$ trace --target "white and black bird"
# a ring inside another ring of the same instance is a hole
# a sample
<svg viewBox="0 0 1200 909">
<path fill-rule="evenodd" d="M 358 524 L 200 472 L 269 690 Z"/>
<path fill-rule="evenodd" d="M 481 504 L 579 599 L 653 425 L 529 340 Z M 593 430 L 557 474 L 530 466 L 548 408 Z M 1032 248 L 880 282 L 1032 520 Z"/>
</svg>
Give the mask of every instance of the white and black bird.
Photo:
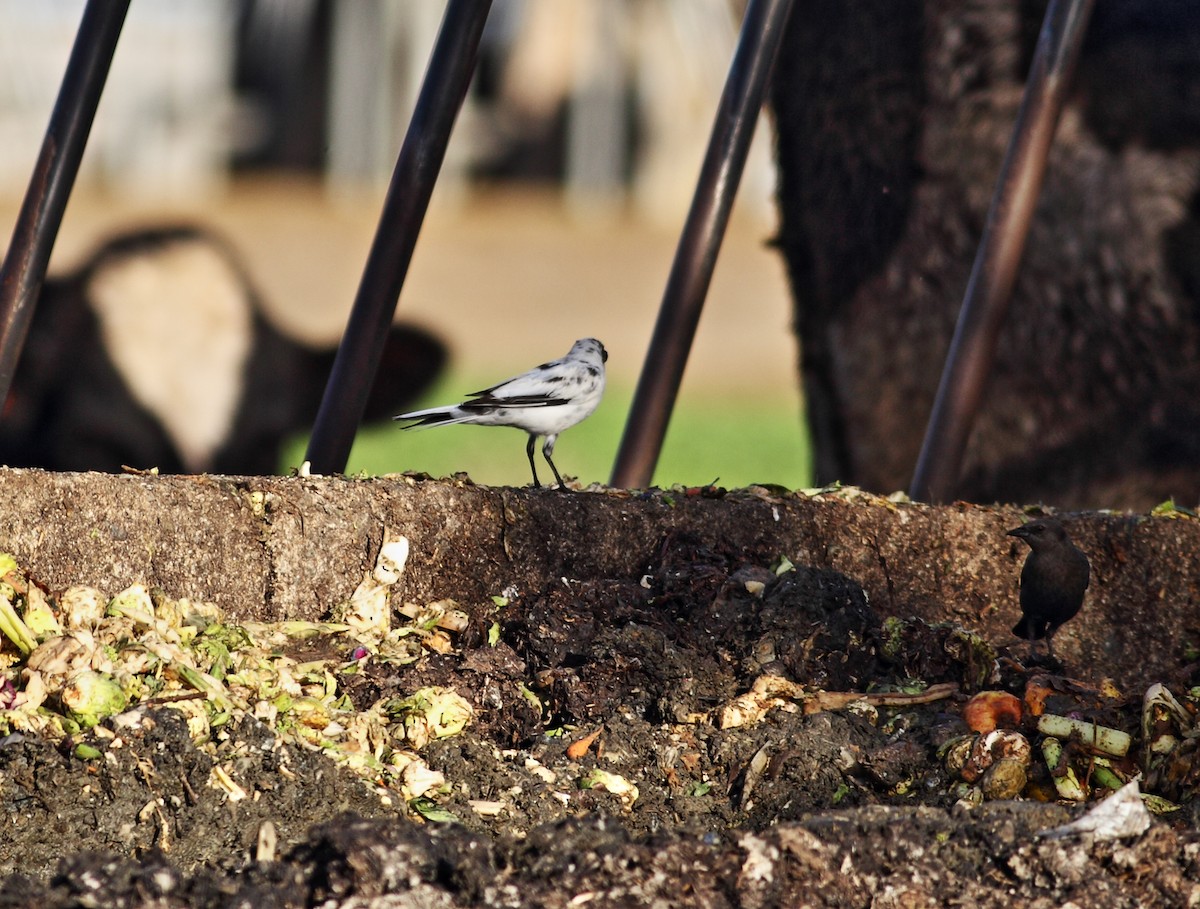
<svg viewBox="0 0 1200 909">
<path fill-rule="evenodd" d="M 600 403 L 604 390 L 607 353 L 602 343 L 592 337 L 577 340 L 565 356 L 542 364 L 527 372 L 480 391 L 470 393 L 469 400 L 457 405 L 440 407 L 400 414 L 394 419 L 416 421 L 403 429 L 411 429 L 452 424 L 470 424 L 514 427 L 529 433 L 527 452 L 535 487 L 540 487 L 534 457 L 536 439 L 546 436 L 542 451 L 561 489 L 566 487 L 552 459 L 553 450 L 559 434 L 590 416 Z"/>
</svg>

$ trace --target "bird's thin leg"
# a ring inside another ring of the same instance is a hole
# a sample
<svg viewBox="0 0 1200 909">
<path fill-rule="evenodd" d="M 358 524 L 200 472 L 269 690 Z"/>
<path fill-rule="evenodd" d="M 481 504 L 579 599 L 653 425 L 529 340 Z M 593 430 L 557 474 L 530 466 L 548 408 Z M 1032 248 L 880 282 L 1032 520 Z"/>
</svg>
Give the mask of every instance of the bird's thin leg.
<svg viewBox="0 0 1200 909">
<path fill-rule="evenodd" d="M 558 483 L 560 489 L 564 490 L 567 488 L 560 475 L 551 457 L 557 437 L 556 435 L 549 435 L 542 449 L 544 457 L 551 468 Z"/>
<path fill-rule="evenodd" d="M 533 480 L 533 486 L 539 489 L 541 485 L 537 476 L 534 453 L 537 436 L 530 433 L 527 445 L 527 455 L 531 468 Z"/>
</svg>

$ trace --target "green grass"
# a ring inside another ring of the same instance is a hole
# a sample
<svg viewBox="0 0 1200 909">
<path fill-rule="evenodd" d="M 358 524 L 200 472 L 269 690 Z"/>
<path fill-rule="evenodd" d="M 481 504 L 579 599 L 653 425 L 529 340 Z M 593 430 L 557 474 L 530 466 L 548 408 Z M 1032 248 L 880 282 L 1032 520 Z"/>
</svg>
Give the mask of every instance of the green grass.
<svg viewBox="0 0 1200 909">
<path fill-rule="evenodd" d="M 730 488 L 756 483 L 774 483 L 794 489 L 811 485 L 809 450 L 795 393 L 787 390 L 765 400 L 759 391 L 719 396 L 701 392 L 689 394 L 686 385 L 677 403 L 652 484 L 664 487 L 674 484 L 699 485 L 715 482 Z M 403 433 L 396 423 L 363 427 L 352 451 L 346 473 L 374 475 L 414 470 L 441 477 L 465 470 L 477 484 L 526 486 L 531 480 L 525 453 L 526 435 L 516 429 L 457 425 Z M 603 403 L 592 417 L 564 433 L 556 444 L 555 461 L 564 476 L 576 476 L 583 483 L 608 482 L 632 397 L 632 388 L 610 384 Z M 483 387 L 480 382 L 452 375 L 441 382 L 416 408 L 454 401 L 463 388 Z M 284 469 L 293 468 L 302 461 L 307 439 L 295 439 L 285 450 Z M 539 476 L 544 484 L 554 480 L 539 451 L 537 455 Z"/>
</svg>

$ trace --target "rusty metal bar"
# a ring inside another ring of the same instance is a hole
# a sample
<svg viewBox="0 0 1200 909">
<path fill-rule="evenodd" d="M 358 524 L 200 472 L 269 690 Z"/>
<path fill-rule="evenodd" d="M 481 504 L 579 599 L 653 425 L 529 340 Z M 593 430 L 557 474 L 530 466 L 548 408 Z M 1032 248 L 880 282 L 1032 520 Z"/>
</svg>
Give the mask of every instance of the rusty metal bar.
<svg viewBox="0 0 1200 909">
<path fill-rule="evenodd" d="M 910 489 L 912 499 L 942 503 L 954 495 L 969 434 L 980 407 L 1036 205 L 1057 123 L 1078 58 L 1095 0 L 1052 0 L 1047 10 L 1019 112 L 988 215 Z"/>
<path fill-rule="evenodd" d="M 652 479 L 705 299 L 773 65 L 792 6 L 792 0 L 750 0 L 720 103 L 694 197 L 677 249 L 613 471 L 612 485 L 622 487 L 646 487 Z"/>
<path fill-rule="evenodd" d="M 47 129 L 0 273 L 0 403 L 7 399 L 56 238 L 70 196 L 129 5 L 129 0 L 89 0 L 85 8 Z"/>
<path fill-rule="evenodd" d="M 451 132 L 474 71 L 480 39 L 492 0 L 449 0 L 386 197 L 377 230 L 318 414 L 306 455 L 314 473 L 326 474 L 344 471 L 382 354 L 386 339 Z"/>
</svg>

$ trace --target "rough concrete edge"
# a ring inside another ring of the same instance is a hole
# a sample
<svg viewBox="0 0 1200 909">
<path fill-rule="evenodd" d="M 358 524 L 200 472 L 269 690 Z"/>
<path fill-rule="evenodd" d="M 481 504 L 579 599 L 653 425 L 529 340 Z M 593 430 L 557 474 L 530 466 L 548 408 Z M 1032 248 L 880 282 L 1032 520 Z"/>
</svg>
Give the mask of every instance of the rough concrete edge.
<svg viewBox="0 0 1200 909">
<path fill-rule="evenodd" d="M 687 533 L 713 548 L 761 561 L 785 554 L 794 562 L 838 570 L 860 583 L 881 614 L 957 620 L 1007 644 L 1016 615 L 1017 577 L 1026 549 L 1004 533 L 1026 518 L 1021 508 L 962 505 L 939 507 L 893 502 L 851 489 L 808 495 L 742 489 L 720 498 L 667 491 L 636 494 L 614 490 L 578 492 L 487 487 L 410 478 L 148 477 L 0 469 L 0 513 L 7 516 L 0 543 L 51 590 L 82 582 L 112 593 L 135 581 L 162 588 L 173 595 L 212 600 L 237 618 L 320 618 L 351 592 L 375 557 L 386 527 L 407 535 L 413 547 L 401 593 L 405 599 L 479 601 L 505 590 L 533 596 L 564 579 L 638 577 L 649 569 L 667 542 Z M 1091 558 L 1094 579 L 1084 611 L 1058 638 L 1060 655 L 1136 681 L 1178 666 L 1200 597 L 1200 523 L 1189 517 L 1090 513 L 1067 516 L 1073 535 Z"/>
</svg>

